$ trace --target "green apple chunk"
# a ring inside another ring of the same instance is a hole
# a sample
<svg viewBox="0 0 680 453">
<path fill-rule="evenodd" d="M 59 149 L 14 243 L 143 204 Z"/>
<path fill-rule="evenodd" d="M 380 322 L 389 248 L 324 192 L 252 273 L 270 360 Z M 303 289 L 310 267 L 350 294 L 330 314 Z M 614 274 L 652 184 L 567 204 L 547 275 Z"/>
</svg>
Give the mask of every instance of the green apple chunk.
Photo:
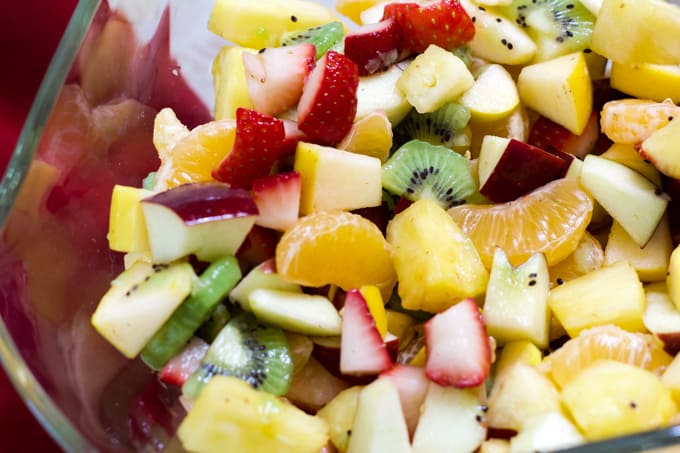
<svg viewBox="0 0 680 453">
<path fill-rule="evenodd" d="M 501 344 L 517 340 L 528 340 L 541 348 L 546 348 L 549 340 L 550 313 L 547 304 L 548 295 L 550 288 L 550 279 L 546 260 L 543 254 L 536 254 L 530 257 L 526 262 L 515 268 L 510 263 L 505 252 L 498 247 L 495 252 L 484 304 L 484 319 L 488 333 L 492 336 Z"/>
<path fill-rule="evenodd" d="M 174 311 L 191 292 L 193 281 L 196 277 L 190 264 L 182 263 L 170 265 L 155 265 L 139 260 L 113 280 L 110 288 L 102 298 L 92 317 L 91 321 L 96 330 L 124 355 L 129 358 L 134 358 L 168 319 Z"/>
<path fill-rule="evenodd" d="M 620 163 L 593 155 L 589 155 L 584 159 L 580 179 L 581 184 L 641 247 L 647 243 L 654 233 L 666 210 L 668 199 L 654 184 L 642 175 Z"/>
<path fill-rule="evenodd" d="M 640 149 L 640 153 L 646 160 L 650 162 L 662 173 L 672 178 L 680 179 L 680 153 L 678 153 L 678 143 L 680 143 L 680 120 L 671 121 L 665 126 L 654 132 L 646 139 L 642 143 Z"/>
<path fill-rule="evenodd" d="M 473 119 L 484 121 L 490 121 L 497 120 L 510 115 L 519 104 L 519 97 L 516 85 L 509 72 L 502 66 L 498 64 L 490 64 L 482 69 L 473 86 L 462 95 L 460 102 L 469 109 Z"/>
<path fill-rule="evenodd" d="M 302 293 L 302 288 L 298 284 L 286 281 L 276 272 L 273 258 L 260 264 L 254 268 L 233 288 L 229 294 L 229 299 L 234 303 L 238 303 L 244 311 L 250 311 L 249 298 L 251 292 L 257 289 L 264 289 L 281 290 L 290 293 Z"/>
</svg>

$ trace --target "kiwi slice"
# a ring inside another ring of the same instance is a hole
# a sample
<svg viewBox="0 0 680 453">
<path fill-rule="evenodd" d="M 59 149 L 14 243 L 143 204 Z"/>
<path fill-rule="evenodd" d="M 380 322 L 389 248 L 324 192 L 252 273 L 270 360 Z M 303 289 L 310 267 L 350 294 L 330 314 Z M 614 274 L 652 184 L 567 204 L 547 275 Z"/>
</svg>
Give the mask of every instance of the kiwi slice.
<svg viewBox="0 0 680 453">
<path fill-rule="evenodd" d="M 419 140 L 411 140 L 399 148 L 382 167 L 382 183 L 384 188 L 394 194 L 415 201 L 426 198 L 432 199 L 445 209 L 467 202 L 467 198 L 478 198 L 478 189 L 471 173 L 467 158 L 445 147 L 435 145 Z"/>
<path fill-rule="evenodd" d="M 231 314 L 225 304 L 218 304 L 213 310 L 208 318 L 197 331 L 196 335 L 208 343 L 212 343 L 219 333 L 231 318 Z"/>
<path fill-rule="evenodd" d="M 300 31 L 287 33 L 283 34 L 280 40 L 280 46 L 287 46 L 308 43 L 315 45 L 316 49 L 316 60 L 320 59 L 328 50 L 334 50 L 342 52 L 344 45 L 344 28 L 341 22 L 330 22 L 330 23 Z"/>
<path fill-rule="evenodd" d="M 181 303 L 171 316 L 155 334 L 143 350 L 141 356 L 142 360 L 153 369 L 157 370 L 161 368 L 182 349 L 196 331 L 206 320 L 219 302 L 223 300 L 240 279 L 241 275 L 239 264 L 236 258 L 232 256 L 228 256 L 215 261 L 207 267 L 193 287 L 192 294 Z"/>
<path fill-rule="evenodd" d="M 243 312 L 230 320 L 214 340 L 198 368 L 186 382 L 183 387 L 183 393 L 188 397 L 193 399 L 197 398 L 202 389 L 214 375 L 227 375 L 237 377 L 246 381 L 254 388 L 277 395 L 286 394 L 291 383 L 293 374 L 293 361 L 287 340 L 282 329 L 265 325 L 258 322 L 252 314 Z"/>
<path fill-rule="evenodd" d="M 410 111 L 402 121 L 393 130 L 393 148 L 396 149 L 412 139 L 418 139 L 436 145 L 440 145 L 461 152 L 469 148 L 471 137 L 467 128 L 471 115 L 467 108 L 457 103 L 448 103 L 433 112 L 421 114 L 414 109 Z"/>
<path fill-rule="evenodd" d="M 501 12 L 525 30 L 537 45 L 535 61 L 545 61 L 566 54 L 586 49 L 589 45 L 595 18 L 578 0 L 513 0 L 511 4 L 503 8 Z"/>
</svg>

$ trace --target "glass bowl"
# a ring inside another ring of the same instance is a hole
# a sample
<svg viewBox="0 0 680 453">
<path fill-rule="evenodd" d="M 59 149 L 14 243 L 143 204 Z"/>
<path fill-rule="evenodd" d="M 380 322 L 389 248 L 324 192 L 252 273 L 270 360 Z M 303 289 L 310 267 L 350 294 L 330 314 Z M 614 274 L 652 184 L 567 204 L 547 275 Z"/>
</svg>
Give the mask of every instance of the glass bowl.
<svg viewBox="0 0 680 453">
<path fill-rule="evenodd" d="M 45 77 L 0 186 L 0 358 L 11 379 L 31 411 L 66 452 L 105 451 L 183 451 L 173 434 L 185 413 L 174 390 L 161 385 L 140 360 L 127 361 L 92 329 L 89 317 L 112 279 L 123 267 L 121 254 L 109 251 L 106 238 L 111 187 L 116 183 L 138 186 L 145 175 L 159 165 L 151 139 L 155 111 L 166 106 L 173 107 L 182 121 L 191 127 L 211 119 L 212 106 L 211 61 L 223 42 L 208 32 L 205 26 L 213 0 L 114 0 L 109 1 L 81 0 Z M 620 453 L 644 451 L 680 451 L 680 426 L 569 449 L 563 453 Z"/>
</svg>

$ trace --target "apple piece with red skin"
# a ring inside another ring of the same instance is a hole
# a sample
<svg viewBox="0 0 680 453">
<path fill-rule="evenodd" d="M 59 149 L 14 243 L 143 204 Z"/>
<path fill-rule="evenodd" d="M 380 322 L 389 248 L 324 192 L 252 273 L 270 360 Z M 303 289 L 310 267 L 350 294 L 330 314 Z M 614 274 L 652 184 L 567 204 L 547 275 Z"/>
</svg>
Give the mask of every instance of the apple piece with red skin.
<svg viewBox="0 0 680 453">
<path fill-rule="evenodd" d="M 575 134 L 558 124 L 541 115 L 532 125 L 527 143 L 559 156 L 572 155 L 582 159 L 595 148 L 600 135 L 599 124 L 599 117 L 598 113 L 594 111 L 591 115 L 585 128 L 579 136 Z"/>
<path fill-rule="evenodd" d="M 280 236 L 278 232 L 255 224 L 248 233 L 236 254 L 236 256 L 240 263 L 242 274 L 246 273 L 250 270 L 266 260 L 274 258 L 276 246 Z"/>
<path fill-rule="evenodd" d="M 245 190 L 232 188 L 225 184 L 217 183 L 195 183 L 178 186 L 145 199 L 141 203 L 147 228 L 153 263 L 166 263 L 193 254 L 200 260 L 209 262 L 221 257 L 235 254 L 251 229 L 258 215 L 258 210 L 249 192 Z"/>
<path fill-rule="evenodd" d="M 402 408 L 407 425 L 409 434 L 412 438 L 417 426 L 420 415 L 421 407 L 425 399 L 429 383 L 424 368 L 415 366 L 397 364 L 391 369 L 381 373 L 379 377 L 387 377 L 393 381 L 399 393 Z"/>
</svg>

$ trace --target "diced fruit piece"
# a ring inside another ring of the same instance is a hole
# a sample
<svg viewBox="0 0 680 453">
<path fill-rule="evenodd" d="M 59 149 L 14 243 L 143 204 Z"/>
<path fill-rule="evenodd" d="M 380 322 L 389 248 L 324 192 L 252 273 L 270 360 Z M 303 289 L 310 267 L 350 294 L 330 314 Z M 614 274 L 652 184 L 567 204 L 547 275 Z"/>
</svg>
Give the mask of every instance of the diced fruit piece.
<svg viewBox="0 0 680 453">
<path fill-rule="evenodd" d="M 431 200 L 424 199 L 414 203 L 405 210 L 396 215 L 387 227 L 387 239 L 394 249 L 394 264 L 399 280 L 398 290 L 404 308 L 412 310 L 423 310 L 433 313 L 444 311 L 463 297 L 474 297 L 485 292 L 488 275 L 473 244 L 444 210 Z"/>
<path fill-rule="evenodd" d="M 348 446 L 354 419 L 359 401 L 359 397 L 363 387 L 359 386 L 353 386 L 339 393 L 321 409 L 317 412 L 317 416 L 325 420 L 329 427 L 330 435 L 330 439 L 334 446 L 340 451 L 346 451 Z"/>
<path fill-rule="evenodd" d="M 425 324 L 425 332 L 427 352 L 426 375 L 434 382 L 443 386 L 453 386 L 461 388 L 474 387 L 481 384 L 489 376 L 491 359 L 491 346 L 486 332 L 483 318 L 474 299 L 467 298 L 443 312 L 436 315 Z"/>
<path fill-rule="evenodd" d="M 214 115 L 216 120 L 236 118 L 236 110 L 240 108 L 253 109 L 253 104 L 249 92 L 243 60 L 243 55 L 247 53 L 254 53 L 256 50 L 240 47 L 224 46 L 217 55 L 213 62 L 212 70 L 215 99 L 215 108 Z"/>
<path fill-rule="evenodd" d="M 670 390 L 663 385 L 657 376 L 647 371 L 634 366 L 614 361 L 603 360 L 595 363 L 578 374 L 561 392 L 562 400 L 580 429 L 588 440 L 597 440 L 657 428 L 666 424 L 677 413 L 677 408 L 672 398 Z"/>
<path fill-rule="evenodd" d="M 387 4 L 384 9 L 384 18 L 393 18 L 400 26 L 404 34 L 402 45 L 404 50 L 419 53 L 424 52 L 431 44 L 447 50 L 452 50 L 461 46 L 473 38 L 475 31 L 475 26 L 459 2 L 452 0 L 440 0 L 429 4 L 405 3 L 396 2 Z"/>
<path fill-rule="evenodd" d="M 218 259 L 210 264 L 193 285 L 192 294 L 179 305 L 170 317 L 160 328 L 146 345 L 141 354 L 142 360 L 151 368 L 157 370 L 164 366 L 174 355 L 178 353 L 191 337 L 206 320 L 215 308 L 241 278 L 241 274 L 238 262 L 232 255 Z"/>
<path fill-rule="evenodd" d="M 300 285 L 284 280 L 280 275 L 276 273 L 274 259 L 270 259 L 260 264 L 251 270 L 233 289 L 229 295 L 229 299 L 233 302 L 239 303 L 242 309 L 250 312 L 249 301 L 250 293 L 257 289 L 266 289 L 300 293 L 302 292 Z"/>
<path fill-rule="evenodd" d="M 397 148 L 414 139 L 426 142 L 436 146 L 440 145 L 454 150 L 462 154 L 467 150 L 470 144 L 470 131 L 467 125 L 471 118 L 470 110 L 456 102 L 449 102 L 432 112 L 424 113 L 419 113 L 413 108 L 394 129 L 393 148 Z"/>
<path fill-rule="evenodd" d="M 380 0 L 337 0 L 335 4 L 336 10 L 340 13 L 348 17 L 358 24 L 363 24 L 368 23 L 361 18 L 363 12 L 379 5 L 381 11 L 379 15 L 378 20 L 382 17 L 382 5 Z"/>
<path fill-rule="evenodd" d="M 383 110 L 379 110 L 371 113 L 357 120 L 353 125 L 349 132 L 337 146 L 340 149 L 378 158 L 384 163 L 388 159 L 392 145 L 392 139 L 393 133 L 391 123 Z"/>
<path fill-rule="evenodd" d="M 680 35 L 680 10 L 676 5 L 658 0 L 603 0 L 593 31 L 591 39 L 591 46 L 594 51 L 618 63 L 635 63 L 680 64 L 680 48 L 668 37 Z M 626 41 L 631 44 L 621 47 L 617 34 L 622 30 L 626 30 Z"/>
<path fill-rule="evenodd" d="M 192 282 L 195 277 L 192 267 L 186 262 L 172 265 L 152 265 L 146 262 L 139 261 L 122 273 L 111 282 L 111 287 L 101 299 L 91 319 L 92 324 L 96 330 L 124 355 L 129 358 L 135 357 L 191 291 Z"/>
<path fill-rule="evenodd" d="M 517 82 L 520 99 L 525 105 L 564 127 L 576 135 L 581 135 L 591 115 L 592 107 L 592 86 L 583 54 L 579 52 L 526 66 L 522 69 Z"/>
<path fill-rule="evenodd" d="M 536 451 L 549 451 L 573 447 L 585 443 L 585 440 L 576 427 L 560 412 L 550 412 L 533 417 L 526 422 L 522 430 L 510 440 L 510 453 L 522 453 Z"/>
<path fill-rule="evenodd" d="M 575 251 L 566 258 L 555 265 L 549 268 L 550 277 L 552 286 L 558 285 L 600 268 L 604 262 L 604 252 L 600 243 L 596 238 L 586 231 L 583 235 Z"/>
<path fill-rule="evenodd" d="M 493 438 L 489 438 L 483 442 L 480 446 L 478 453 L 510 453 L 510 443 L 507 439 Z"/>
<path fill-rule="evenodd" d="M 672 359 L 663 351 L 661 343 L 652 335 L 628 332 L 614 325 L 610 324 L 591 328 L 582 331 L 575 337 L 567 341 L 564 345 L 547 356 L 541 365 L 541 369 L 561 388 L 568 384 L 577 374 L 599 360 L 615 360 L 642 368 L 657 373 L 661 371 Z"/>
<path fill-rule="evenodd" d="M 667 284 L 669 295 L 675 306 L 680 310 L 680 247 L 676 247 L 671 254 L 667 278 Z"/>
<path fill-rule="evenodd" d="M 276 264 L 279 274 L 285 279 L 308 286 L 320 287 L 329 284 L 334 284 L 346 290 L 367 285 L 376 285 L 383 291 L 387 288 L 388 294 L 397 279 L 392 262 L 391 248 L 376 225 L 359 215 L 339 211 L 337 212 L 319 212 L 301 218 L 296 225 L 283 235 L 276 249 Z"/>
<path fill-rule="evenodd" d="M 644 315 L 643 320 L 645 327 L 663 342 L 664 350 L 673 355 L 677 355 L 680 350 L 680 314 L 669 296 L 665 283 L 655 283 L 645 286 L 647 304 Z"/>
<path fill-rule="evenodd" d="M 451 453 L 474 452 L 486 437 L 486 427 L 483 421 L 484 413 L 475 389 L 462 389 L 440 386 L 432 382 L 429 386 L 413 441 L 413 453 L 427 453 L 432 452 Z"/>
<path fill-rule="evenodd" d="M 397 87 L 397 82 L 403 72 L 403 64 L 395 64 L 386 71 L 381 73 L 360 77 L 357 92 L 357 107 L 356 118 L 360 119 L 380 109 L 384 110 L 391 123 L 395 125 L 401 121 L 412 108 L 405 96 Z"/>
<path fill-rule="evenodd" d="M 265 227 L 283 231 L 294 225 L 298 218 L 301 193 L 301 181 L 300 174 L 296 172 L 289 172 L 266 176 L 252 181 L 252 196 L 259 213 L 256 224 Z"/>
<path fill-rule="evenodd" d="M 381 162 L 378 158 L 305 142 L 299 142 L 295 157 L 294 169 L 301 175 L 301 192 L 300 211 L 303 215 L 319 211 L 348 210 L 377 206 L 382 203 Z"/>
<path fill-rule="evenodd" d="M 482 70 L 481 74 L 477 78 L 473 86 L 462 95 L 460 102 L 469 109 L 473 117 L 478 120 L 487 121 L 497 120 L 510 114 L 519 105 L 519 97 L 515 83 L 510 74 L 500 64 L 490 64 Z"/>
<path fill-rule="evenodd" d="M 253 225 L 259 212 L 249 193 L 242 189 L 233 189 L 224 184 L 214 183 L 198 183 L 180 186 L 144 199 L 142 205 L 154 262 L 170 262 L 193 253 L 201 260 L 211 261 L 224 256 L 235 254 Z"/>
<path fill-rule="evenodd" d="M 478 157 L 483 140 L 485 136 L 490 135 L 508 138 L 513 138 L 519 141 L 526 141 L 529 130 L 529 120 L 526 109 L 520 104 L 510 115 L 499 120 L 486 122 L 482 121 L 470 121 L 471 138 L 470 151 L 473 158 Z"/>
<path fill-rule="evenodd" d="M 643 63 L 632 63 L 628 64 L 618 63 L 612 63 L 610 81 L 612 88 L 640 99 L 648 99 L 661 102 L 669 98 L 675 103 L 680 102 L 680 65 L 659 65 Z"/>
<path fill-rule="evenodd" d="M 258 49 L 266 47 L 278 46 L 282 35 L 289 32 L 297 31 L 340 20 L 333 11 L 317 3 L 301 0 L 269 0 L 262 2 L 243 2 L 239 0 L 220 0 L 214 3 L 208 24 L 209 30 L 227 40 L 242 46 Z"/>
<path fill-rule="evenodd" d="M 376 374 L 392 366 L 392 361 L 367 305 L 366 301 L 358 290 L 352 289 L 347 293 L 342 314 L 342 327 L 340 357 L 340 371 L 344 374 L 353 375 Z"/>
<path fill-rule="evenodd" d="M 640 154 L 663 174 L 672 178 L 680 179 L 680 159 L 676 156 L 677 152 L 677 144 L 680 139 L 680 118 L 667 124 L 654 132 L 641 143 L 640 150 Z"/>
<path fill-rule="evenodd" d="M 399 394 L 395 385 L 390 379 L 380 378 L 361 390 L 347 450 L 348 453 L 407 453 L 411 451 L 409 437 L 400 402 Z"/>
<path fill-rule="evenodd" d="M 396 311 L 397 310 L 386 309 L 385 313 L 387 321 L 387 325 L 388 331 L 396 336 L 399 340 L 400 350 L 402 350 L 409 345 L 409 344 L 414 338 L 416 334 L 416 322 L 410 315 Z"/>
<path fill-rule="evenodd" d="M 212 177 L 219 181 L 227 183 L 234 187 L 250 188 L 253 179 L 268 175 L 275 161 L 283 155 L 285 148 L 284 144 L 285 132 L 283 121 L 279 119 L 251 110 L 240 108 L 236 110 L 236 134 L 233 147 L 223 160 L 212 170 Z"/>
<path fill-rule="evenodd" d="M 146 226 L 140 202 L 140 200 L 153 194 L 152 192 L 142 189 L 119 185 L 115 185 L 112 194 L 109 222 L 109 229 L 107 237 L 109 243 L 109 247 L 113 250 L 123 252 L 140 252 L 149 250 L 149 245 Z"/>
<path fill-rule="evenodd" d="M 162 160 L 167 158 L 170 153 L 172 148 L 183 138 L 190 134 L 189 130 L 177 117 L 173 109 L 167 107 L 160 110 L 154 119 L 153 142 L 159 156 Z"/>
<path fill-rule="evenodd" d="M 520 141 L 492 136 L 486 136 L 481 147 L 479 157 L 480 193 L 492 201 L 499 203 L 512 201 L 552 181 L 565 176 L 570 163 L 561 157 Z"/>
<path fill-rule="evenodd" d="M 248 298 L 250 308 L 257 318 L 263 322 L 281 327 L 289 331 L 310 335 L 339 335 L 341 330 L 341 319 L 331 301 L 322 296 L 298 293 L 269 289 L 256 289 L 250 293 Z"/>
<path fill-rule="evenodd" d="M 313 44 L 316 50 L 315 60 L 320 59 L 328 50 L 341 48 L 345 32 L 345 28 L 342 22 L 336 21 L 314 27 L 298 31 L 287 33 L 281 36 L 280 43 L 281 47 L 291 46 L 304 43 Z"/>
<path fill-rule="evenodd" d="M 611 228 L 605 249 L 604 264 L 607 265 L 624 260 L 628 261 L 636 271 L 643 282 L 662 281 L 666 279 L 672 247 L 668 217 L 664 216 L 650 239 L 644 247 L 640 247 L 622 227 L 618 222 L 614 221 Z"/>
<path fill-rule="evenodd" d="M 636 149 L 635 145 L 631 144 L 626 144 L 614 143 L 600 156 L 620 163 L 636 171 L 644 176 L 660 188 L 662 184 L 660 174 L 656 168 L 649 162 L 644 159 Z"/>
<path fill-rule="evenodd" d="M 474 78 L 463 61 L 458 56 L 435 45 L 431 45 L 424 53 L 418 55 L 413 61 L 403 72 L 397 82 L 397 87 L 405 96 L 408 101 L 420 113 L 433 112 L 447 103 L 454 101 L 462 94 L 474 85 Z"/>
<path fill-rule="evenodd" d="M 252 389 L 247 383 L 237 378 L 217 375 L 205 388 L 180 426 L 178 432 L 178 437 L 187 450 L 215 453 L 227 450 L 236 453 L 244 453 L 248 451 L 274 451 L 282 453 L 318 453 L 328 440 L 328 426 L 321 418 L 308 415 L 294 406 L 286 403 L 272 395 Z"/>
<path fill-rule="evenodd" d="M 495 381 L 487 402 L 488 410 L 486 414 L 486 419 L 489 426 L 494 428 L 507 429 L 521 431 L 524 425 L 531 417 L 547 413 L 561 412 L 559 394 L 550 380 L 538 371 L 535 367 L 523 364 L 518 364 L 507 370 L 502 379 Z"/>
<path fill-rule="evenodd" d="M 614 324 L 630 331 L 644 331 L 642 320 L 645 304 L 644 290 L 637 274 L 628 262 L 622 261 L 609 266 L 604 267 L 552 289 L 548 298 L 548 304 L 554 314 L 572 338 L 585 329 L 599 325 Z"/>
<path fill-rule="evenodd" d="M 335 145 L 348 133 L 352 126 L 357 110 L 357 91 L 359 80 L 357 66 L 347 56 L 331 50 L 326 53 L 317 63 L 304 85 L 302 95 L 298 104 L 297 111 L 298 127 L 313 141 L 321 145 Z"/>
<path fill-rule="evenodd" d="M 158 378 L 162 381 L 168 384 L 178 386 L 182 386 L 186 381 L 200 366 L 200 362 L 205 355 L 209 347 L 208 343 L 197 337 L 193 337 L 178 354 L 166 363 L 158 374 Z"/>
<path fill-rule="evenodd" d="M 387 322 L 386 313 L 383 300 L 379 288 L 373 285 L 362 286 L 359 290 L 360 293 L 366 302 L 370 313 L 374 320 L 376 326 L 382 338 L 386 338 L 387 332 Z"/>
<path fill-rule="evenodd" d="M 532 60 L 536 52 L 536 45 L 521 27 L 489 8 L 479 9 L 476 3 L 472 3 L 468 0 L 460 0 L 461 4 L 474 21 L 475 33 L 469 45 L 474 54 L 483 59 L 501 64 L 515 65 L 528 63 Z"/>
<path fill-rule="evenodd" d="M 246 79 L 247 88 L 255 110 L 266 115 L 278 115 L 297 105 L 301 95 L 305 81 L 314 67 L 316 48 L 311 44 L 306 43 L 291 46 L 264 48 L 256 54 L 244 52 L 242 56 Z"/>
<path fill-rule="evenodd" d="M 599 138 L 598 114 L 593 111 L 583 132 L 579 135 L 574 134 L 562 126 L 543 116 L 539 117 L 532 125 L 527 142 L 549 152 L 561 155 L 560 153 L 567 153 L 582 159 L 593 150 Z"/>
<path fill-rule="evenodd" d="M 429 384 L 425 371 L 422 367 L 397 364 L 395 366 L 379 375 L 393 381 L 399 393 L 402 409 L 411 438 L 415 432 L 421 413 L 421 407 L 425 399 Z"/>
<path fill-rule="evenodd" d="M 497 248 L 495 253 L 486 293 L 484 305 L 484 320 L 488 333 L 492 336 L 501 344 L 516 340 L 529 340 L 541 348 L 546 348 L 548 344 L 550 312 L 547 305 L 547 301 L 550 283 L 547 265 L 545 258 L 542 254 L 537 254 L 516 268 L 511 265 L 503 249 Z"/>
<path fill-rule="evenodd" d="M 341 392 L 349 387 L 349 384 L 330 373 L 325 367 L 312 357 L 310 357 L 302 369 L 294 375 L 291 385 L 285 397 L 298 407 L 309 412 L 316 412 L 335 397 Z"/>
<path fill-rule="evenodd" d="M 665 212 L 669 200 L 660 192 L 654 184 L 640 174 L 617 162 L 593 155 L 587 155 L 584 161 L 580 178 L 581 185 L 589 192 L 635 241 L 641 247 L 647 243 L 654 233 Z"/>
<path fill-rule="evenodd" d="M 384 71 L 398 59 L 402 35 L 402 30 L 399 24 L 392 18 L 388 18 L 376 24 L 365 25 L 347 34 L 344 41 L 344 54 L 357 65 L 359 75 L 362 76 Z"/>
<path fill-rule="evenodd" d="M 515 365 L 520 364 L 535 366 L 542 362 L 542 353 L 531 341 L 524 340 L 510 342 L 503 346 L 499 356 L 494 364 L 495 380 L 503 379 L 503 375 Z"/>
<path fill-rule="evenodd" d="M 259 225 L 253 225 L 246 238 L 239 249 L 236 255 L 245 271 L 249 270 L 258 265 L 274 257 L 276 245 L 279 238 L 279 234 L 273 230 L 258 226 Z"/>
<path fill-rule="evenodd" d="M 303 369 L 311 357 L 314 345 L 310 338 L 308 336 L 291 332 L 285 332 L 285 334 L 289 347 L 293 362 L 294 372 L 294 376 L 299 373 L 301 369 Z"/>
<path fill-rule="evenodd" d="M 517 200 L 497 205 L 464 205 L 451 208 L 448 212 L 466 235 L 472 239 L 486 267 L 490 269 L 495 247 L 501 247 L 508 255 L 510 262 L 514 265 L 519 265 L 535 253 L 544 253 L 549 266 L 559 262 L 575 250 L 591 218 L 593 203 L 589 195 L 580 188 L 577 180 L 570 178 L 564 178 L 552 182 Z M 510 229 L 501 226 L 511 223 L 514 227 Z"/>
<path fill-rule="evenodd" d="M 657 102 L 640 99 L 622 99 L 607 102 L 603 107 L 600 116 L 601 129 L 613 142 L 623 144 L 638 144 L 655 132 L 668 124 L 676 116 L 680 116 L 680 107 L 670 102 Z"/>
</svg>

